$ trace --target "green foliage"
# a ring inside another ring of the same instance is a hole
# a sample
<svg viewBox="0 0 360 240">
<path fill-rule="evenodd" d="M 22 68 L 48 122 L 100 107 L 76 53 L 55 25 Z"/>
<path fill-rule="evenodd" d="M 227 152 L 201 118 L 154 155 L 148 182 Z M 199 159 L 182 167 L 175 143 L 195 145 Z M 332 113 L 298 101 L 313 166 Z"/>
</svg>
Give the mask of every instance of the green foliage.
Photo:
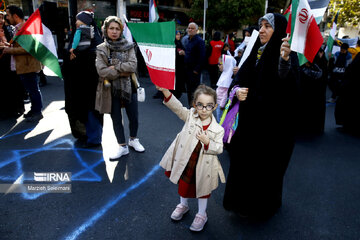
<svg viewBox="0 0 360 240">
<path fill-rule="evenodd" d="M 358 0 L 330 0 L 329 7 L 330 15 L 334 17 L 339 9 L 338 25 L 341 26 L 349 25 L 352 26 L 357 26 L 359 25 L 360 17 L 360 1 Z"/>
<path fill-rule="evenodd" d="M 226 31 L 233 30 L 237 29 L 243 25 L 250 25 L 257 24 L 257 21 L 264 13 L 265 0 L 208 0 L 208 7 L 206 15 L 206 23 L 207 29 L 220 29 Z M 189 14 L 194 20 L 198 22 L 202 22 L 203 14 L 204 0 L 193 0 L 191 6 L 191 10 Z"/>
</svg>

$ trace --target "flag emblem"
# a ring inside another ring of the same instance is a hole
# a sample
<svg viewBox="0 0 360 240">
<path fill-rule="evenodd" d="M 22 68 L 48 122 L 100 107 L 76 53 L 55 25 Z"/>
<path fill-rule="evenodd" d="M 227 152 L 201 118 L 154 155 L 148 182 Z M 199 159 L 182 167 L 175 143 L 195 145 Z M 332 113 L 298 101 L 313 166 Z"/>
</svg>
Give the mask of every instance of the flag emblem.
<svg viewBox="0 0 360 240">
<path fill-rule="evenodd" d="M 300 11 L 299 16 L 299 21 L 303 24 L 305 24 L 308 18 L 308 13 L 307 9 L 304 8 Z"/>
<path fill-rule="evenodd" d="M 147 50 L 146 51 L 145 50 L 146 54 L 147 57 L 149 63 L 152 57 L 152 53 L 149 49 L 145 49 Z"/>
</svg>

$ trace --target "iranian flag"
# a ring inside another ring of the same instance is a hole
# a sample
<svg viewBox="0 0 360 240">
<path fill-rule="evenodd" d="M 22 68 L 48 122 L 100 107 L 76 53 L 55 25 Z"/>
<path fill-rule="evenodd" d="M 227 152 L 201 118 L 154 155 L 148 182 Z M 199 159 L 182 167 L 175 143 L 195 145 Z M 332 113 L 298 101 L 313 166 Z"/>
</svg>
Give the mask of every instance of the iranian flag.
<svg viewBox="0 0 360 240">
<path fill-rule="evenodd" d="M 175 23 L 173 20 L 172 22 L 148 23 L 128 23 L 128 26 L 133 36 L 139 47 L 146 64 L 151 80 L 156 85 L 168 89 L 175 89 Z"/>
<path fill-rule="evenodd" d="M 329 57 L 329 53 L 332 53 L 333 46 L 335 38 L 336 31 L 337 27 L 337 21 L 339 13 L 339 11 L 338 11 L 334 19 L 327 42 L 327 46 L 325 50 L 326 54 L 326 58 L 328 59 Z"/>
<path fill-rule="evenodd" d="M 157 22 L 159 18 L 158 12 L 157 8 L 156 3 L 154 0 L 150 0 L 149 3 L 149 21 L 150 23 L 155 22 Z"/>
<path fill-rule="evenodd" d="M 29 18 L 25 23 L 22 28 L 18 31 L 13 39 L 15 41 L 30 54 L 39 61 L 56 75 L 61 78 L 62 78 L 61 70 L 59 65 L 58 60 L 56 49 L 53 37 L 51 31 L 42 23 L 41 14 L 38 8 Z"/>
<path fill-rule="evenodd" d="M 323 39 L 319 29 L 316 21 L 311 11 L 309 4 L 307 0 L 292 0 L 291 21 L 291 37 L 289 42 L 291 46 L 291 50 L 301 54 L 307 59 L 300 59 L 300 65 L 305 64 L 306 60 L 312 62 L 321 46 L 323 42 Z"/>
</svg>

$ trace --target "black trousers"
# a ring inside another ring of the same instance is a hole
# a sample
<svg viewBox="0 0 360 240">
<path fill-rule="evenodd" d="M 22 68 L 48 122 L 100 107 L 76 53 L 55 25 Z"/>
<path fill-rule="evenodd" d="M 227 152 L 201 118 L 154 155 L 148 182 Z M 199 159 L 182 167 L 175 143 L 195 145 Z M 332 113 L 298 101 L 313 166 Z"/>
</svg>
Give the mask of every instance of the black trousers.
<svg viewBox="0 0 360 240">
<path fill-rule="evenodd" d="M 120 99 L 120 98 L 112 96 L 112 105 L 111 116 L 113 123 L 113 127 L 118 143 L 121 144 L 126 143 L 124 131 L 124 127 L 122 123 L 122 116 L 121 107 L 124 106 L 129 120 L 130 137 L 135 137 L 137 136 L 138 126 L 138 109 L 137 94 L 133 93 L 131 98 L 131 102 L 125 102 Z"/>
<path fill-rule="evenodd" d="M 198 86 L 200 85 L 200 81 L 201 73 L 195 74 L 193 69 L 187 69 L 186 72 L 187 73 L 186 86 L 187 91 L 188 103 L 190 107 L 192 106 L 193 94 Z"/>
</svg>

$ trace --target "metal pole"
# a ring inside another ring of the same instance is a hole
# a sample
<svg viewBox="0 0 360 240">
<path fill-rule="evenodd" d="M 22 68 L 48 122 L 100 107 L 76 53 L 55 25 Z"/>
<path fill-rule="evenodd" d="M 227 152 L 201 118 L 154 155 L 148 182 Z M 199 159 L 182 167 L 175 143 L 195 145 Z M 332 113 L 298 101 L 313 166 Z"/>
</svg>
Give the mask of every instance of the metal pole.
<svg viewBox="0 0 360 240">
<path fill-rule="evenodd" d="M 266 0 L 265 3 L 265 15 L 267 12 L 268 4 L 268 0 Z"/>
<path fill-rule="evenodd" d="M 204 0 L 204 12 L 203 27 L 203 40 L 205 40 L 206 24 L 206 10 L 208 7 L 208 1 L 206 0 Z"/>
<path fill-rule="evenodd" d="M 117 17 L 121 18 L 123 21 L 123 16 L 124 12 L 123 14 L 124 1 L 122 0 L 117 0 L 117 14 L 116 12 Z"/>
</svg>

